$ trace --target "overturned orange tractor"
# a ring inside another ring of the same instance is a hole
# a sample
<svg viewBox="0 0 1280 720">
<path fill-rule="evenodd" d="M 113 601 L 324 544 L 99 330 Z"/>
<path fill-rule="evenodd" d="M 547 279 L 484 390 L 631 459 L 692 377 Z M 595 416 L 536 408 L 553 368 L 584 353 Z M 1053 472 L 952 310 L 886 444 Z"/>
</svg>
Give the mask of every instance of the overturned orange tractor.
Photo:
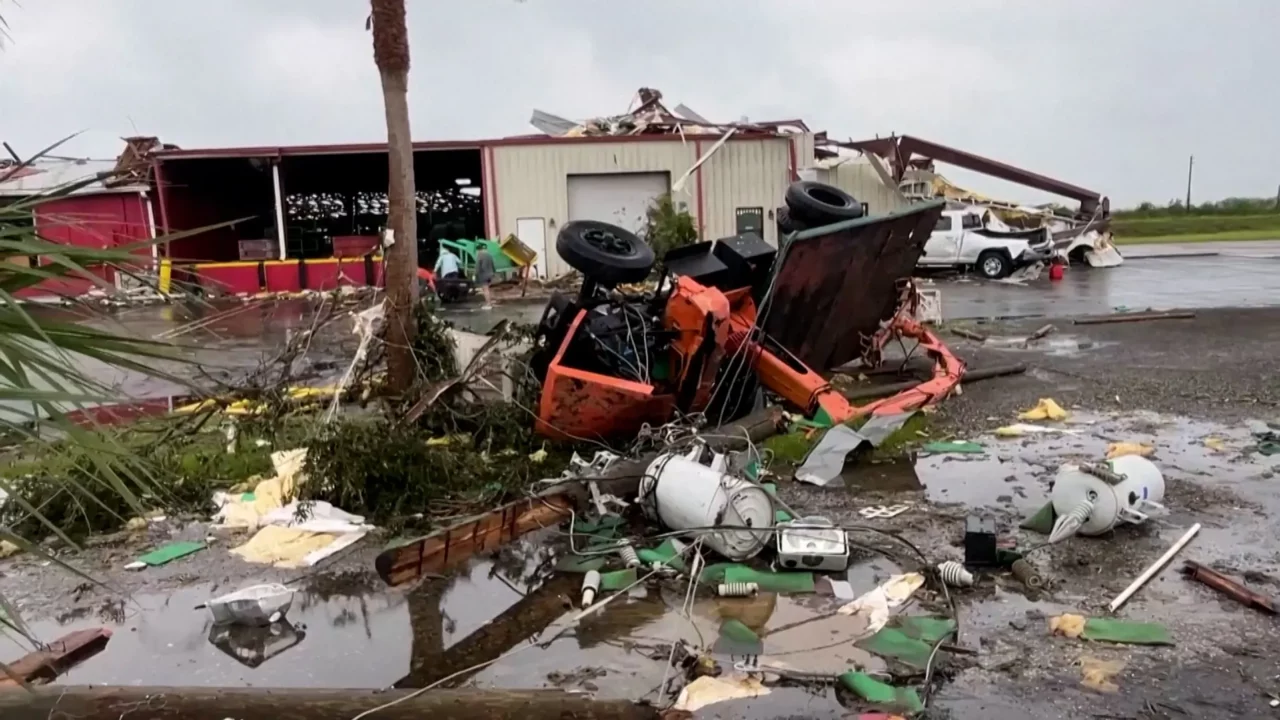
<svg viewBox="0 0 1280 720">
<path fill-rule="evenodd" d="M 542 382 L 537 428 L 541 434 L 562 439 L 596 439 L 634 434 L 645 424 L 657 426 L 682 415 L 703 414 L 709 424 L 721 424 L 750 412 L 762 390 L 774 394 L 816 421 L 835 424 L 864 415 L 902 412 L 941 400 L 957 385 L 965 367 L 915 316 L 917 296 L 909 278 L 944 203 L 922 203 L 893 214 L 867 218 L 861 205 L 837 187 L 802 181 L 788 188 L 786 208 L 777 209 L 780 250 L 751 233 L 679 248 L 662 257 L 657 290 L 631 293 L 624 286 L 648 280 L 657 261 L 652 250 L 635 234 L 605 222 L 577 221 L 566 224 L 557 236 L 557 252 L 585 278 L 577 297 L 559 294 L 551 298 L 538 327 L 533 367 Z M 870 367 L 879 364 L 881 347 L 893 336 L 915 341 L 935 361 L 932 379 L 902 394 L 855 408 L 819 374 L 859 358 Z"/>
</svg>

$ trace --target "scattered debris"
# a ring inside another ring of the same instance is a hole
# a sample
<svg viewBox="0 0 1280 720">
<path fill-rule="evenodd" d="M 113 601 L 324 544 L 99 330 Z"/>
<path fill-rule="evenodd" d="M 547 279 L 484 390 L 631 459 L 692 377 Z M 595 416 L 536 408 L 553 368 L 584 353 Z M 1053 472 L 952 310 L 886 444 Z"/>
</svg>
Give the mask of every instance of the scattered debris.
<svg viewBox="0 0 1280 720">
<path fill-rule="evenodd" d="M 988 341 L 988 336 L 978 332 L 959 327 L 948 328 L 950 333 L 960 337 L 976 341 L 981 343 Z"/>
<path fill-rule="evenodd" d="M 924 706 L 915 689 L 895 687 L 882 682 L 862 672 L 852 671 L 841 674 L 838 679 L 841 685 L 871 704 L 912 714 L 923 712 Z"/>
<path fill-rule="evenodd" d="M 904 604 L 916 590 L 924 584 L 925 578 L 921 573 L 911 573 L 893 576 L 883 584 L 869 591 L 852 602 L 839 608 L 838 613 L 844 615 L 855 615 L 866 619 L 868 632 L 877 632 L 887 624 L 891 610 Z"/>
<path fill-rule="evenodd" d="M 710 533 L 702 536 L 706 545 L 730 560 L 745 560 L 759 553 L 772 537 L 768 530 L 774 523 L 773 501 L 764 489 L 744 479 L 722 472 L 726 462 L 723 455 L 714 455 L 710 467 L 697 461 L 706 448 L 699 445 L 687 455 L 662 454 L 650 464 L 640 485 L 640 497 L 646 499 L 646 507 L 651 517 L 658 519 L 667 527 L 676 530 L 711 527 L 721 525 L 758 528 L 762 531 L 735 530 Z"/>
<path fill-rule="evenodd" d="M 1195 561 L 1187 560 L 1184 564 L 1183 571 L 1188 577 L 1204 584 L 1247 606 L 1252 607 L 1266 613 L 1274 615 L 1277 611 L 1274 601 L 1270 598 L 1247 588 L 1219 573 Z"/>
<path fill-rule="evenodd" d="M 1201 529 L 1201 523 L 1196 523 L 1163 555 L 1159 558 L 1130 585 L 1113 600 L 1108 607 L 1109 611 L 1113 612 L 1121 606 L 1135 593 L 1162 569 Z"/>
<path fill-rule="evenodd" d="M 278 621 L 288 612 L 294 597 L 294 591 L 278 583 L 251 586 L 207 601 L 206 606 L 215 624 L 238 624 L 256 626 L 265 626 Z"/>
<path fill-rule="evenodd" d="M 693 712 L 713 704 L 731 700 L 756 698 L 770 693 L 769 689 L 758 680 L 749 676 L 731 677 L 720 677 L 702 676 L 687 685 L 682 689 L 674 706 L 675 709 L 687 712 Z"/>
<path fill-rule="evenodd" d="M 941 579 L 949 585 L 957 587 L 970 587 L 974 585 L 975 580 L 973 574 L 968 571 L 961 563 L 954 561 L 946 561 L 937 566 Z"/>
<path fill-rule="evenodd" d="M 911 505 L 903 503 L 890 506 L 880 505 L 862 508 L 858 511 L 861 516 L 868 519 L 887 519 L 895 517 L 911 509 Z"/>
<path fill-rule="evenodd" d="M 1047 324 L 1034 331 L 1028 338 L 1028 342 L 1039 340 L 1056 331 L 1056 326 L 1052 324 Z"/>
<path fill-rule="evenodd" d="M 1030 410 L 1019 413 L 1017 419 L 1025 421 L 1039 421 L 1048 420 L 1057 421 L 1064 420 L 1068 415 L 1067 411 L 1062 408 L 1056 401 L 1050 398 L 1041 398 L 1035 407 Z"/>
<path fill-rule="evenodd" d="M 1119 314 L 1087 318 L 1078 318 L 1073 320 L 1074 325 L 1086 325 L 1107 324 L 1148 321 L 1171 319 L 1193 319 L 1197 316 L 1192 312 L 1167 312 L 1165 313 L 1137 313 Z"/>
<path fill-rule="evenodd" d="M 985 452 L 985 447 L 980 443 L 968 441 L 937 441 L 927 443 L 922 447 L 922 451 L 927 453 L 940 454 L 954 453 L 955 454 L 981 454 Z"/>
<path fill-rule="evenodd" d="M 1030 590 L 1039 590 L 1044 588 L 1047 584 L 1046 580 L 1039 570 L 1025 558 L 1019 558 L 1010 565 L 1011 573 Z"/>
<path fill-rule="evenodd" d="M 1098 535 L 1109 531 L 1121 523 L 1139 524 L 1146 521 L 1151 513 L 1162 512 L 1165 486 L 1164 476 L 1155 464 L 1136 454 L 1124 454 L 1101 464 L 1064 465 L 1055 476 L 1050 503 L 1055 521 L 1048 541 L 1055 543 L 1077 534 Z"/>
<path fill-rule="evenodd" d="M 1054 434 L 1079 435 L 1079 430 L 1021 423 L 1005 426 L 996 429 L 993 434 L 999 437 L 1010 438 L 1038 434 Z"/>
<path fill-rule="evenodd" d="M 1118 692 L 1120 687 L 1111 680 L 1124 669 L 1125 663 L 1120 660 L 1104 660 L 1088 656 L 1082 656 L 1079 661 L 1082 674 L 1082 685 L 1090 689 L 1102 692 L 1111 693 Z"/>
<path fill-rule="evenodd" d="M 104 627 L 74 631 L 6 665 L 8 672 L 0 672 L 0 688 L 11 687 L 27 684 L 42 684 L 52 682 L 59 675 L 103 650 L 112 636 L 112 632 Z"/>
<path fill-rule="evenodd" d="M 829 519 L 816 516 L 809 516 L 778 524 L 777 563 L 784 568 L 839 572 L 845 570 L 849 563 L 848 539 L 844 531 L 835 527 Z"/>
<path fill-rule="evenodd" d="M 993 567 L 999 565 L 999 560 L 997 551 L 998 541 L 996 523 L 993 518 L 974 515 L 968 515 L 965 520 L 965 526 L 963 542 L 964 554 L 964 565 L 972 567 Z"/>
<path fill-rule="evenodd" d="M 1108 444 L 1106 452 L 1106 459 L 1111 460 L 1122 456 L 1133 455 L 1141 457 L 1149 457 L 1155 453 L 1156 449 L 1153 445 L 1133 442 L 1117 442 Z"/>
<path fill-rule="evenodd" d="M 177 542 L 167 544 L 139 557 L 136 561 L 125 566 L 126 569 L 141 569 L 147 567 L 164 565 L 172 561 L 205 549 L 206 543 L 197 541 Z"/>
<path fill-rule="evenodd" d="M 913 667 L 923 669 L 928 666 L 930 657 L 943 641 L 956 632 L 957 626 L 955 619 L 922 615 L 900 615 L 892 620 L 888 626 L 881 629 L 871 636 L 857 641 L 855 645 L 862 649 L 888 659 L 892 659 Z"/>
<path fill-rule="evenodd" d="M 1050 618 L 1049 625 L 1052 633 L 1070 638 L 1079 638 L 1088 641 L 1121 644 L 1154 645 L 1174 645 L 1166 627 L 1157 623 L 1138 622 L 1104 618 L 1089 618 L 1073 614 L 1064 614 Z"/>
</svg>

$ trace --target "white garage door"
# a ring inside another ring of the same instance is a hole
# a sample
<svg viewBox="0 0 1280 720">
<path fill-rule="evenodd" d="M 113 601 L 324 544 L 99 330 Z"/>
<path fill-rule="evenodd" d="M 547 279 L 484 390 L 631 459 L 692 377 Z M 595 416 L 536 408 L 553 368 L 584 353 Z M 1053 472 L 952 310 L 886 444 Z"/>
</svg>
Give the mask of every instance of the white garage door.
<svg viewBox="0 0 1280 720">
<path fill-rule="evenodd" d="M 665 172 L 651 173 L 634 173 L 571 175 L 567 177 L 567 188 L 569 220 L 596 220 L 612 223 L 638 233 L 642 232 L 646 222 L 646 212 L 654 200 L 670 190 L 670 174 Z"/>
</svg>

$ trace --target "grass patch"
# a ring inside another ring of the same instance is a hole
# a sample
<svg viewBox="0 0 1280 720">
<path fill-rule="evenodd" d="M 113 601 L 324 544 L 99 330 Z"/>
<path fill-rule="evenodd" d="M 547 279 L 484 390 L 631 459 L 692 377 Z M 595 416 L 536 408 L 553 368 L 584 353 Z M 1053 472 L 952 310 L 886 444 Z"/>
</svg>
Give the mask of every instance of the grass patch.
<svg viewBox="0 0 1280 720">
<path fill-rule="evenodd" d="M 805 436 L 805 429 L 798 429 L 784 434 L 776 435 L 767 439 L 764 443 L 764 447 L 773 453 L 773 463 L 779 463 L 791 465 L 798 465 L 802 463 L 815 441 Z"/>
<path fill-rule="evenodd" d="M 1166 235 L 1147 237 L 1121 237 L 1116 239 L 1117 245 L 1129 245 L 1175 243 L 1217 242 L 1224 241 L 1246 241 L 1275 240 L 1280 239 L 1280 228 L 1260 230 L 1242 230 L 1206 233 L 1195 233 Z"/>
<path fill-rule="evenodd" d="M 880 446 L 876 448 L 872 455 L 873 459 L 880 460 L 900 458 L 924 443 L 930 441 L 929 430 L 931 423 L 931 416 L 922 412 L 918 412 L 906 421 L 903 426 L 886 437 Z"/>
<path fill-rule="evenodd" d="M 115 482 L 124 482 L 143 507 L 174 512 L 210 512 L 212 492 L 228 488 L 256 474 L 272 474 L 271 451 L 299 444 L 310 426 L 290 417 L 268 425 L 250 420 L 238 423 L 234 454 L 227 452 L 228 439 L 218 414 L 205 417 L 186 416 L 143 420 L 125 427 L 100 429 L 89 433 L 90 447 L 79 439 L 44 443 L 30 443 L 14 450 L 0 465 L 0 474 L 8 480 L 10 490 L 73 539 L 120 529 L 136 512 Z M 35 538 L 48 534 L 48 527 L 15 500 L 0 506 L 0 523 L 19 535 Z M 111 451 L 122 459 L 119 466 L 133 478 L 106 478 L 92 455 Z"/>
<path fill-rule="evenodd" d="M 1254 215 L 1179 215 L 1138 218 L 1117 218 L 1112 221 L 1111 229 L 1117 243 L 1191 241 L 1183 238 L 1201 238 L 1205 241 L 1221 239 L 1243 240 L 1280 238 L 1280 214 Z"/>
</svg>

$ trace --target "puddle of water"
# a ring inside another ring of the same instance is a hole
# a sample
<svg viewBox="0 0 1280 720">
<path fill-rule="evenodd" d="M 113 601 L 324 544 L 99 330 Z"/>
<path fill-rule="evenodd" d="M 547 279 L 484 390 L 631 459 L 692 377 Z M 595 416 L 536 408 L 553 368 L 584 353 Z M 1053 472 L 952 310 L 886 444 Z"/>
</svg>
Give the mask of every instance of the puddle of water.
<svg viewBox="0 0 1280 720">
<path fill-rule="evenodd" d="M 40 639 L 51 640 L 75 629 L 106 627 L 114 633 L 104 651 L 70 670 L 59 681 L 66 684 L 316 687 L 384 687 L 399 677 L 397 667 L 406 665 L 410 645 L 404 632 L 407 616 L 402 596 L 332 597 L 325 600 L 299 592 L 285 622 L 269 628 L 213 628 L 206 610 L 194 608 L 213 595 L 212 585 L 197 585 L 166 595 L 136 595 L 133 602 L 119 604 L 117 617 L 96 613 L 64 618 L 64 625 L 54 621 L 32 623 L 32 629 Z M 11 647 L 4 652 L 8 661 L 22 655 L 24 651 Z"/>
<path fill-rule="evenodd" d="M 984 347 L 1003 351 L 1032 351 L 1053 356 L 1074 356 L 1086 351 L 1091 351 L 1119 344 L 1112 341 L 1101 342 L 1070 334 L 1064 335 L 1055 334 L 1029 342 L 1027 337 L 990 336 L 983 344 Z"/>
</svg>

